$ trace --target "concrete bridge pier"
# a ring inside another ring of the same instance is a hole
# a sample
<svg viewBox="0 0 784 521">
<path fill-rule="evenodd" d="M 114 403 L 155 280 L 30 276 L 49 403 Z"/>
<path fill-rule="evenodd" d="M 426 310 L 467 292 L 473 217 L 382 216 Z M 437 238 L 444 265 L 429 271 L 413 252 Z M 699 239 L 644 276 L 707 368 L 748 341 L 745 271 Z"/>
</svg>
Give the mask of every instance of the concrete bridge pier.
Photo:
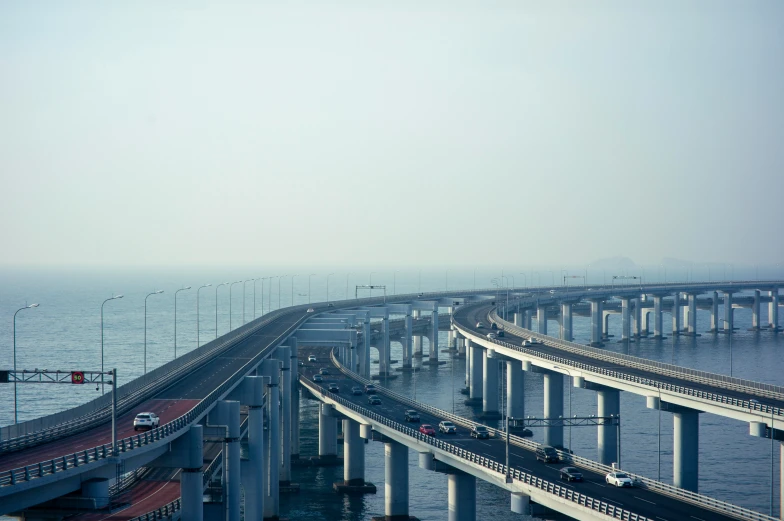
<svg viewBox="0 0 784 521">
<path fill-rule="evenodd" d="M 754 290 L 754 293 L 752 307 L 752 325 L 750 329 L 756 331 L 760 330 L 761 323 L 760 320 L 760 300 L 761 294 L 760 290 Z"/>
<path fill-rule="evenodd" d="M 458 358 L 466 358 L 467 354 L 466 347 L 466 342 L 467 340 L 458 334 L 457 343 L 457 354 Z"/>
<path fill-rule="evenodd" d="M 616 425 L 600 425 L 598 428 L 597 446 L 598 462 L 608 466 L 613 462 L 618 462 L 618 434 Z M 620 391 L 616 389 L 602 387 L 597 390 L 597 416 L 604 417 L 620 415 Z"/>
<path fill-rule="evenodd" d="M 654 295 L 653 299 L 654 303 L 654 337 L 652 338 L 659 339 L 664 338 L 663 333 L 662 308 L 662 297 Z"/>
<path fill-rule="evenodd" d="M 680 299 L 680 293 L 676 291 L 673 295 L 672 313 L 671 311 L 672 319 L 672 331 L 673 335 L 680 334 L 681 322 Z"/>
<path fill-rule="evenodd" d="M 614 313 L 602 310 L 602 342 L 610 339 L 609 331 L 609 318 Z M 603 303 L 602 306 L 603 308 Z"/>
<path fill-rule="evenodd" d="M 711 306 L 711 315 L 710 330 L 709 332 L 713 333 L 717 333 L 719 330 L 719 295 L 717 291 L 713 291 Z"/>
<path fill-rule="evenodd" d="M 698 294 L 694 293 L 688 293 L 688 334 L 691 336 L 698 336 L 696 328 L 697 318 L 697 298 Z"/>
<path fill-rule="evenodd" d="M 249 520 L 262 518 L 264 497 L 263 476 L 265 471 L 264 464 L 264 432 L 263 427 L 264 405 L 263 394 L 267 378 L 258 376 L 247 376 L 244 381 L 243 404 L 248 406 L 248 472 L 242 476 L 243 486 L 245 490 L 245 517 Z M 182 519 L 191 519 L 184 515 Z"/>
<path fill-rule="evenodd" d="M 642 326 L 642 313 L 641 298 L 633 298 L 632 301 L 632 335 L 634 338 L 638 338 L 641 336 Z"/>
<path fill-rule="evenodd" d="M 288 341 L 291 352 L 291 388 L 290 386 L 291 399 L 291 460 L 299 459 L 300 437 L 299 429 L 300 423 L 299 407 L 300 401 L 298 375 L 298 343 L 296 337 L 290 337 Z M 356 354 L 360 350 L 354 349 Z M 355 365 L 353 370 L 358 370 Z"/>
<path fill-rule="evenodd" d="M 203 521 L 203 476 L 202 471 L 203 453 L 203 425 L 192 425 L 189 430 L 188 434 L 179 438 L 175 443 L 184 445 L 185 460 L 181 462 L 182 470 L 180 477 L 180 485 L 182 505 L 181 510 L 183 519 L 198 521 Z"/>
<path fill-rule="evenodd" d="M 240 478 L 241 474 L 240 443 L 240 402 L 235 400 L 221 400 L 209 415 L 209 426 L 225 426 L 223 447 L 224 453 L 223 480 L 224 500 L 227 516 L 227 521 L 240 521 Z"/>
<path fill-rule="evenodd" d="M 474 476 L 461 471 L 456 470 L 448 474 L 448 521 L 476 521 L 476 479 Z"/>
<path fill-rule="evenodd" d="M 673 485 L 694 492 L 698 492 L 698 461 L 699 439 L 699 411 L 682 407 L 678 407 L 673 410 L 673 406 L 667 406 L 673 413 L 673 428 L 674 432 L 673 443 Z"/>
<path fill-rule="evenodd" d="M 734 332 L 734 310 L 732 306 L 732 292 L 724 292 L 724 329 L 725 333 L 730 333 Z"/>
<path fill-rule="evenodd" d="M 532 310 L 530 309 L 525 309 L 523 312 L 523 325 L 522 327 L 526 329 L 531 330 L 532 320 Z"/>
<path fill-rule="evenodd" d="M 537 329 L 538 333 L 543 335 L 547 335 L 547 306 L 537 306 Z"/>
<path fill-rule="evenodd" d="M 495 419 L 500 418 L 499 409 L 498 383 L 499 379 L 498 370 L 498 358 L 491 355 L 490 350 L 485 349 L 482 351 L 483 373 L 483 378 L 482 382 L 483 390 L 483 397 L 482 401 L 483 409 L 482 413 L 480 417 L 486 419 Z"/>
<path fill-rule="evenodd" d="M 511 493 L 511 511 L 515 513 L 519 514 L 530 515 L 530 496 L 522 493 Z"/>
<path fill-rule="evenodd" d="M 319 419 L 319 441 L 318 458 L 323 462 L 337 461 L 337 420 L 334 414 L 332 404 L 320 404 Z"/>
<path fill-rule="evenodd" d="M 477 405 L 483 402 L 483 360 L 485 357 L 484 348 L 480 345 L 472 343 L 470 345 L 469 391 L 469 399 L 465 401 L 465 405 Z"/>
<path fill-rule="evenodd" d="M 438 349 L 439 327 L 439 323 L 438 308 L 435 308 L 432 314 L 432 319 L 431 327 L 432 325 L 431 341 L 429 353 L 429 359 L 428 363 L 438 365 Z"/>
<path fill-rule="evenodd" d="M 563 376 L 561 373 L 548 371 L 543 373 L 544 389 L 544 418 L 559 418 L 563 416 Z M 563 448 L 563 425 L 551 425 L 544 427 L 544 443 L 554 447 Z"/>
<path fill-rule="evenodd" d="M 402 364 L 403 370 L 410 370 L 412 367 L 412 353 L 413 331 L 412 333 L 413 325 L 413 319 L 410 313 L 405 316 L 405 333 L 402 339 L 403 349 L 403 360 Z"/>
<path fill-rule="evenodd" d="M 382 519 L 386 521 L 409 521 L 409 482 L 408 449 L 405 445 L 391 440 L 385 440 L 385 515 Z"/>
<path fill-rule="evenodd" d="M 281 462 L 279 479 L 280 485 L 287 486 L 291 484 L 291 444 L 292 430 L 291 421 L 292 415 L 291 398 L 292 394 L 291 390 L 292 386 L 291 349 L 287 346 L 279 346 L 276 351 L 276 358 L 282 361 L 280 387 L 283 391 L 280 396 L 281 402 Z"/>
<path fill-rule="evenodd" d="M 523 327 L 523 313 L 519 312 L 514 313 L 513 318 L 513 322 L 515 326 L 519 327 Z"/>
<path fill-rule="evenodd" d="M 423 350 L 422 346 L 423 344 L 421 335 L 415 335 L 412 337 L 413 345 L 413 352 L 412 356 L 415 358 L 423 358 Z"/>
<path fill-rule="evenodd" d="M 562 340 L 571 341 L 573 340 L 572 327 L 572 303 L 561 303 L 561 327 L 560 336 Z"/>
<path fill-rule="evenodd" d="M 376 493 L 376 488 L 374 484 L 365 482 L 365 441 L 360 435 L 360 424 L 350 419 L 343 419 L 343 425 L 344 447 L 344 468 L 343 481 L 335 482 L 332 487 L 339 493 L 357 494 L 360 493 Z"/>
<path fill-rule="evenodd" d="M 382 344 L 379 350 L 379 376 L 389 376 L 390 374 L 391 359 L 390 352 L 390 332 L 389 317 L 388 315 L 382 318 L 383 329 L 382 332 Z"/>
<path fill-rule="evenodd" d="M 594 347 L 598 347 L 603 345 L 601 341 L 603 332 L 603 325 L 602 300 L 590 300 L 591 312 L 591 340 L 590 345 Z"/>
<path fill-rule="evenodd" d="M 274 359 L 267 359 L 261 363 L 262 375 L 269 378 L 266 407 L 268 423 L 268 434 L 265 446 L 265 459 L 269 464 L 264 485 L 265 493 L 264 501 L 264 519 L 277 519 L 279 515 L 279 499 L 281 456 L 281 428 L 280 405 L 281 361 Z"/>
<path fill-rule="evenodd" d="M 512 418 L 525 418 L 525 413 L 524 395 L 525 389 L 524 382 L 525 374 L 520 361 L 514 360 L 506 361 L 507 367 L 506 396 L 507 404 L 507 415 Z"/>
<path fill-rule="evenodd" d="M 626 341 L 630 340 L 630 319 L 631 321 L 630 312 L 630 298 L 621 298 L 622 314 L 622 333 L 621 340 Z"/>
<path fill-rule="evenodd" d="M 650 312 L 646 309 L 642 309 L 641 314 L 641 328 L 640 335 L 647 337 L 649 334 L 649 328 Z"/>
<path fill-rule="evenodd" d="M 771 300 L 769 304 L 769 327 L 774 331 L 779 331 L 778 309 L 779 305 L 779 298 L 778 287 L 774 287 L 770 292 L 770 296 Z"/>
<path fill-rule="evenodd" d="M 470 379 L 471 371 L 470 373 L 471 359 L 471 342 L 469 338 L 464 339 L 465 355 L 466 364 L 465 365 L 465 389 L 466 391 L 470 390 Z"/>
</svg>

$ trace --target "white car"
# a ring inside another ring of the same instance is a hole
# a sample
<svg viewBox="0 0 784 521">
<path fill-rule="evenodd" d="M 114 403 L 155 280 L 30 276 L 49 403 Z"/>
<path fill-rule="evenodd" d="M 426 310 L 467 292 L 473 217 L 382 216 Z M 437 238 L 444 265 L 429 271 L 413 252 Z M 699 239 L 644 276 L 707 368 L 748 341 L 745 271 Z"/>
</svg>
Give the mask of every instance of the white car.
<svg viewBox="0 0 784 521">
<path fill-rule="evenodd" d="M 317 357 L 314 355 L 310 355 L 308 358 L 308 362 L 315 362 L 317 361 Z"/>
<path fill-rule="evenodd" d="M 495 340 L 497 339 L 497 335 L 494 333 L 488 333 L 487 336 L 487 338 L 491 340 Z"/>
<path fill-rule="evenodd" d="M 150 429 L 157 428 L 160 424 L 160 418 L 154 413 L 148 412 L 138 413 L 133 422 L 134 427 L 134 431 L 138 431 L 140 429 Z"/>
<path fill-rule="evenodd" d="M 606 483 L 618 487 L 633 487 L 633 481 L 625 472 L 611 472 L 606 475 Z"/>
<path fill-rule="evenodd" d="M 307 313 L 312 313 L 314 312 L 314 308 L 308 308 L 307 311 Z"/>
<path fill-rule="evenodd" d="M 447 434 L 457 434 L 457 428 L 455 424 L 450 421 L 441 421 L 438 426 L 439 432 Z"/>
</svg>

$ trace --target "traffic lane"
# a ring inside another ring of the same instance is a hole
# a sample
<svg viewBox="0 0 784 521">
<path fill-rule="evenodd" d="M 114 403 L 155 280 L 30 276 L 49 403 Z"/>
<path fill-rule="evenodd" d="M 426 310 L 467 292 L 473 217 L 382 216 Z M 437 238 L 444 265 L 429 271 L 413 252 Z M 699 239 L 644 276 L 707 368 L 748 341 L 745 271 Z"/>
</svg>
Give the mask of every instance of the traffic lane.
<svg viewBox="0 0 784 521">
<path fill-rule="evenodd" d="M 111 422 L 96 427 L 88 431 L 20 451 L 7 454 L 0 458 L 0 471 L 23 467 L 32 461 L 36 462 L 47 461 L 69 454 L 93 448 L 103 444 L 111 443 Z M 150 399 L 135 407 L 129 412 L 117 417 L 117 440 L 138 434 L 142 434 L 146 431 L 134 431 L 133 420 L 139 412 L 153 412 L 161 418 L 160 424 L 163 425 L 181 416 L 198 404 L 198 400 L 168 400 Z"/>
<path fill-rule="evenodd" d="M 69 518 L 81 521 L 126 521 L 153 511 L 175 500 L 180 497 L 180 484 L 179 477 L 180 471 L 176 470 L 171 478 L 167 480 L 141 480 L 131 489 L 124 492 L 111 501 L 118 503 L 129 503 L 126 507 L 112 513 L 93 513 L 77 515 Z"/>
<path fill-rule="evenodd" d="M 754 395 L 732 390 L 668 376 L 622 365 L 615 364 L 541 344 L 530 346 L 524 346 L 528 349 L 544 354 L 568 358 L 576 362 L 603 368 L 621 371 L 626 374 L 635 376 L 673 385 L 681 386 L 703 391 L 741 400 L 748 400 L 752 395 L 763 405 L 784 408 L 784 401 L 771 398 Z M 488 315 L 493 306 L 481 306 L 478 311 L 467 311 L 465 320 L 455 315 L 456 321 L 479 336 L 484 336 L 495 330 L 489 329 L 477 329 L 475 326 L 478 321 L 490 326 Z M 501 342 L 506 342 L 520 348 L 522 341 L 527 339 L 505 331 L 505 337 L 497 339 Z M 615 354 L 611 350 L 607 354 Z"/>
<path fill-rule="evenodd" d="M 565 466 L 575 466 L 562 462 L 555 464 L 547 464 L 537 461 L 534 452 L 515 445 L 510 445 L 510 466 L 551 482 L 561 484 L 566 487 L 616 506 L 624 508 L 637 514 L 662 521 L 691 521 L 695 519 L 707 519 L 719 521 L 729 521 L 733 519 L 640 488 L 619 488 L 606 484 L 604 475 L 580 468 L 586 479 L 581 483 L 560 481 L 560 469 Z M 321 384 L 323 393 L 328 394 L 326 384 L 334 381 L 340 388 L 340 392 L 335 394 L 370 410 L 377 411 L 385 416 L 402 424 L 406 424 L 404 414 L 405 410 L 413 408 L 382 395 L 382 406 L 371 406 L 367 404 L 367 395 L 357 396 L 351 394 L 351 387 L 362 384 L 341 374 L 335 375 Z M 469 430 L 458 426 L 458 433 L 453 435 L 436 433 L 438 438 L 454 445 L 501 463 L 505 462 L 506 450 L 505 439 L 493 437 L 487 440 L 471 439 Z M 420 410 L 422 420 L 420 424 L 429 423 L 436 429 L 440 420 L 444 419 Z M 311 374 L 316 367 L 310 367 L 307 372 Z"/>
<path fill-rule="evenodd" d="M 244 339 L 228 351 L 191 373 L 185 378 L 159 393 L 156 397 L 165 398 L 174 398 L 203 399 L 246 364 L 249 360 L 270 347 L 285 333 L 309 314 L 302 312 L 289 314 L 267 325 L 260 331 Z"/>
</svg>

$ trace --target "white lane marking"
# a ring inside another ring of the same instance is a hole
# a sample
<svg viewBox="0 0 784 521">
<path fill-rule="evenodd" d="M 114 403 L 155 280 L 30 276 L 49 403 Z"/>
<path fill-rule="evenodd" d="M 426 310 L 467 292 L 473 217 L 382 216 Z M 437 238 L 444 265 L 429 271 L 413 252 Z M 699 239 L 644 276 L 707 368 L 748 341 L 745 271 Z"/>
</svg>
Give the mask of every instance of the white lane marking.
<svg viewBox="0 0 784 521">
<path fill-rule="evenodd" d="M 485 442 L 477 442 L 482 444 L 484 445 L 492 447 L 493 446 L 489 443 Z"/>
<path fill-rule="evenodd" d="M 601 498 L 607 501 L 618 505 L 623 506 L 623 503 L 618 502 L 609 498 L 603 497 Z"/>
<path fill-rule="evenodd" d="M 661 518 L 663 517 L 656 516 L 656 518 L 661 520 L 664 521 L 669 521 L 665 518 Z"/>
<path fill-rule="evenodd" d="M 701 518 L 694 516 L 689 516 L 700 521 L 706 521 Z"/>
<path fill-rule="evenodd" d="M 656 505 L 657 504 L 653 502 L 642 498 L 637 496 L 633 496 L 637 499 L 648 503 L 654 505 Z"/>
</svg>

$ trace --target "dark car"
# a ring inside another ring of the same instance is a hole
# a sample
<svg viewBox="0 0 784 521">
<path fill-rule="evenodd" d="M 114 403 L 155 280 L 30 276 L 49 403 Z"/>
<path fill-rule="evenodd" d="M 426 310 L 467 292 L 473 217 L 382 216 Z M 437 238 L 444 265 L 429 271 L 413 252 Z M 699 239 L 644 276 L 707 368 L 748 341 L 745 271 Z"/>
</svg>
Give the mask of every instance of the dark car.
<svg viewBox="0 0 784 521">
<path fill-rule="evenodd" d="M 505 337 L 505 333 L 503 329 L 499 329 L 497 333 L 497 336 L 500 337 Z"/>
<path fill-rule="evenodd" d="M 328 368 L 321 368 L 319 371 L 320 374 L 323 375 L 329 375 L 330 373 Z"/>
<path fill-rule="evenodd" d="M 371 405 L 381 405 L 381 400 L 378 396 L 374 395 L 372 395 L 368 397 L 368 403 Z"/>
<path fill-rule="evenodd" d="M 422 424 L 419 429 L 419 432 L 423 434 L 431 436 L 435 436 L 436 432 L 432 425 L 426 424 Z"/>
<path fill-rule="evenodd" d="M 374 394 L 376 393 L 376 389 L 375 385 L 371 384 L 366 384 L 364 387 L 365 393 L 368 394 Z"/>
<path fill-rule="evenodd" d="M 471 437 L 479 439 L 489 439 L 490 435 L 489 431 L 487 427 L 483 425 L 476 425 L 472 427 L 470 433 Z"/>
<path fill-rule="evenodd" d="M 559 461 L 559 456 L 556 450 L 552 446 L 543 445 L 536 449 L 535 453 L 537 461 L 541 461 L 546 463 L 557 462 Z"/>
<path fill-rule="evenodd" d="M 417 410 L 406 410 L 405 413 L 405 420 L 408 422 L 419 422 L 420 420 L 420 416 Z"/>
<path fill-rule="evenodd" d="M 363 392 L 362 388 L 358 386 L 354 386 L 353 388 L 352 386 L 352 395 L 362 395 L 363 393 Z"/>
<path fill-rule="evenodd" d="M 339 393 L 339 386 L 335 383 L 329 383 L 328 386 L 328 390 L 331 392 Z"/>
<path fill-rule="evenodd" d="M 581 473 L 578 468 L 572 467 L 564 467 L 560 469 L 560 478 L 567 481 L 573 481 L 577 482 L 579 481 L 583 481 L 583 477 Z"/>
<path fill-rule="evenodd" d="M 477 328 L 483 328 L 485 327 L 483 323 L 481 322 L 477 322 L 476 327 Z"/>
<path fill-rule="evenodd" d="M 494 322 L 492 323 L 491 324 L 491 329 L 496 330 L 498 329 L 498 327 L 496 323 Z"/>
</svg>

